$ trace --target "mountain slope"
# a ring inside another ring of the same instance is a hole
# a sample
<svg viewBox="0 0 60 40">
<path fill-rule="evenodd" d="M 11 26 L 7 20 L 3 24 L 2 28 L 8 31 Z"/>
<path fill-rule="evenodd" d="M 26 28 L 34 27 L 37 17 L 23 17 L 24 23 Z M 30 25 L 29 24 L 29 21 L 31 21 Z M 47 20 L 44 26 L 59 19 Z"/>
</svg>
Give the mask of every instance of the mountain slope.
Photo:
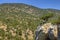
<svg viewBox="0 0 60 40">
<path fill-rule="evenodd" d="M 40 25 L 41 23 L 43 23 L 43 22 L 51 22 L 51 23 L 57 23 L 57 24 L 60 23 L 60 21 L 59 21 L 60 19 L 59 18 L 60 18 L 60 14 L 59 13 L 60 13 L 60 10 L 54 10 L 54 9 L 41 9 L 30 5 L 22 4 L 22 3 L 5 3 L 5 4 L 0 4 L 0 33 L 1 35 L 0 35 L 0 39 L 3 40 L 5 39 L 5 40 L 35 40 L 33 38 L 34 37 L 34 33 L 36 28 L 37 28 L 38 25 Z M 55 20 L 56 19 L 56 20 Z M 54 20 L 55 20 L 55 21 Z"/>
</svg>

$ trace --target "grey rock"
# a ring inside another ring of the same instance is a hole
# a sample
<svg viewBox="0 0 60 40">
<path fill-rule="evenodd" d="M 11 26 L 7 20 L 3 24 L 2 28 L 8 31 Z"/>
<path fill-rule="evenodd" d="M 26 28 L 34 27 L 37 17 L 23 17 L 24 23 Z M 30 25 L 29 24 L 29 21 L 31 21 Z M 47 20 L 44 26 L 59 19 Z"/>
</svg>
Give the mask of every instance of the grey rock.
<svg viewBox="0 0 60 40">
<path fill-rule="evenodd" d="M 53 25 L 50 23 L 51 24 L 47 23 L 46 22 L 47 25 L 43 24 L 43 25 L 39 25 L 36 30 L 35 33 L 35 40 L 57 40 L 56 36 L 57 38 L 58 34 L 57 36 L 57 25 Z M 45 25 L 45 27 L 46 25 L 48 29 L 47 31 L 46 29 L 47 33 L 44 32 L 44 27 L 45 29 L 44 25 Z M 48 26 L 47 26 L 48 24 L 49 25 L 49 29 Z M 60 35 L 59 38 L 57 39 L 60 39 Z M 56 32 L 55 33 L 55 31 L 56 31 Z"/>
</svg>

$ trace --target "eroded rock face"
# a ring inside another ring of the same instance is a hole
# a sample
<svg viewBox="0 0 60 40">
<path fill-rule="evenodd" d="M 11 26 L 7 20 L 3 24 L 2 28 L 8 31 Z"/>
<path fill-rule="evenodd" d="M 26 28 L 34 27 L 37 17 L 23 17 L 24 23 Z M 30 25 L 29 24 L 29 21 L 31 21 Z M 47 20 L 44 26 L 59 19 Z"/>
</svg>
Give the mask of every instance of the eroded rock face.
<svg viewBox="0 0 60 40">
<path fill-rule="evenodd" d="M 58 25 L 58 40 L 60 40 L 60 25 Z"/>
<path fill-rule="evenodd" d="M 45 24 L 38 26 L 36 31 L 36 35 L 35 39 L 38 40 L 57 40 L 58 35 L 56 34 L 58 34 L 57 25 L 54 25 L 50 23 L 45 23 Z"/>
</svg>

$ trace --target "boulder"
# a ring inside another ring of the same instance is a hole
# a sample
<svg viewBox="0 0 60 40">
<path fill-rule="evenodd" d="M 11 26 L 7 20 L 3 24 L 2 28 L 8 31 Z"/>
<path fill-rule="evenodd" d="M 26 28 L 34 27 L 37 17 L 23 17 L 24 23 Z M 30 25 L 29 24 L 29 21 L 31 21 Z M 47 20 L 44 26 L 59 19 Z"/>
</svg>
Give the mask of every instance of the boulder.
<svg viewBox="0 0 60 40">
<path fill-rule="evenodd" d="M 46 23 L 42 25 L 40 25 L 38 26 L 35 33 L 35 40 L 57 40 L 58 36 L 57 34 L 58 34 L 57 26 L 58 27 L 57 25 L 54 25 L 50 23 Z"/>
</svg>

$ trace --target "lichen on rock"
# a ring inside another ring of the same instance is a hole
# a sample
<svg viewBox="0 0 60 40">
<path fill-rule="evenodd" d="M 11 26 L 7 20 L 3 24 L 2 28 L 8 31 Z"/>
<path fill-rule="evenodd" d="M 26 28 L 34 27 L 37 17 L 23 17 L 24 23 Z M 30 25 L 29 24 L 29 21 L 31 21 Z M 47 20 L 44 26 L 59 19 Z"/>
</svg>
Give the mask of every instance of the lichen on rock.
<svg viewBox="0 0 60 40">
<path fill-rule="evenodd" d="M 35 40 L 57 40 L 58 34 L 57 36 L 58 32 L 57 27 L 59 26 L 55 25 L 54 25 L 50 23 L 46 23 L 40 26 L 41 25 L 39 25 L 36 31 L 36 33 Z"/>
</svg>

